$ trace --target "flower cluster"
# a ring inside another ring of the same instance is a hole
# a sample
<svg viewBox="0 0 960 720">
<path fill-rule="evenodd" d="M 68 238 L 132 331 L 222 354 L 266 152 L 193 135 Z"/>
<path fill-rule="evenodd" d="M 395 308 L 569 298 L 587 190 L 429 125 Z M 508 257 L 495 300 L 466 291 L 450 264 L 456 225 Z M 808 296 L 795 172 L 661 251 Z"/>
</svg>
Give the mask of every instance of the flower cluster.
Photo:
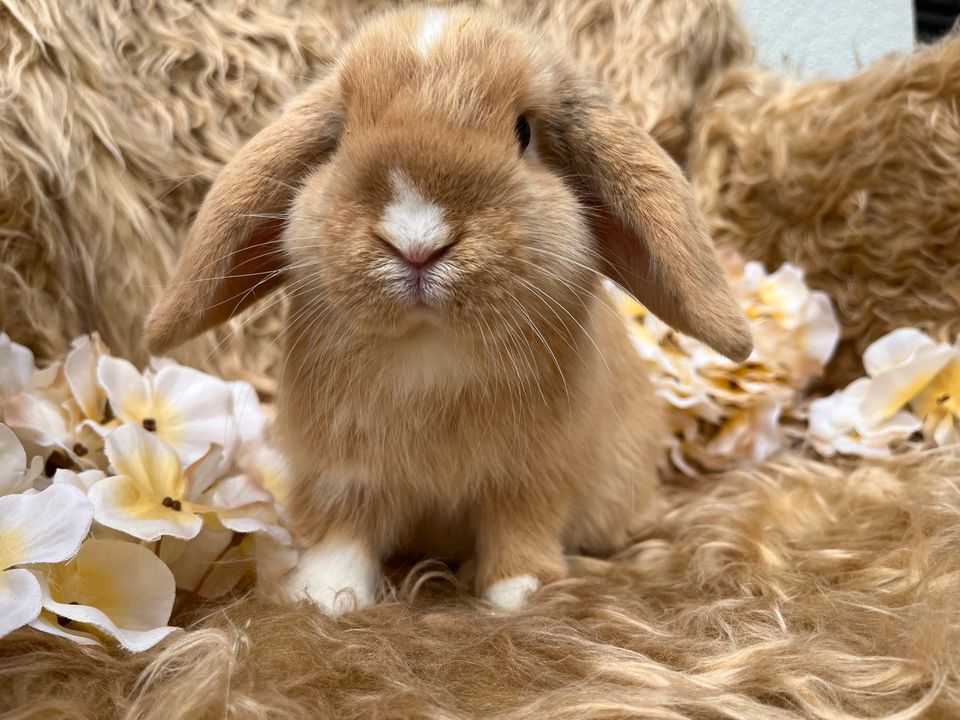
<svg viewBox="0 0 960 720">
<path fill-rule="evenodd" d="M 177 629 L 169 624 L 177 593 L 213 597 L 231 590 L 246 574 L 281 575 L 297 562 L 290 533 L 283 527 L 277 502 L 285 483 L 283 460 L 266 442 L 266 419 L 253 388 L 245 382 L 230 383 L 169 361 L 155 361 L 143 374 L 127 361 L 112 356 L 96 335 L 78 338 L 64 360 L 38 371 L 30 352 L 0 332 L 0 554 L 0 636 L 25 625 L 83 643 L 114 642 L 131 651 L 146 650 Z"/>
<path fill-rule="evenodd" d="M 829 299 L 824 293 L 808 289 L 801 269 L 788 263 L 769 275 L 758 262 L 743 262 L 736 254 L 725 253 L 722 257 L 732 290 L 750 323 L 755 348 L 745 363 L 731 362 L 694 339 L 675 332 L 622 292 L 613 289 L 621 311 L 627 318 L 635 346 L 648 365 L 659 396 L 669 404 L 671 422 L 671 458 L 675 466 L 689 476 L 726 469 L 744 460 L 763 460 L 783 446 L 790 426 L 803 420 L 802 392 L 812 378 L 819 376 L 834 352 L 839 336 L 839 325 Z"/>
<path fill-rule="evenodd" d="M 904 443 L 916 433 L 939 446 L 960 442 L 960 345 L 941 344 L 915 328 L 901 328 L 881 337 L 864 351 L 863 362 L 867 375 L 828 397 L 815 400 L 810 407 L 808 438 L 811 445 L 824 456 L 839 454 L 870 457 L 890 455 L 891 446 Z"/>
</svg>

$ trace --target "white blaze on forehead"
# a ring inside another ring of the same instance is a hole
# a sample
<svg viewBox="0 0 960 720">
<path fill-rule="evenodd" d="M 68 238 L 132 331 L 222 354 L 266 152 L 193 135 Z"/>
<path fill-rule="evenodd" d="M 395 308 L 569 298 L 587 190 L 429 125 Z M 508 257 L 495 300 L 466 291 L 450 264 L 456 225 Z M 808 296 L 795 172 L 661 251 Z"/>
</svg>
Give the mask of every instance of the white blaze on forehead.
<svg viewBox="0 0 960 720">
<path fill-rule="evenodd" d="M 431 48 L 437 41 L 441 35 L 447 20 L 447 14 L 442 10 L 435 8 L 430 8 L 425 11 L 418 30 L 415 42 L 415 46 L 422 56 L 426 56 Z"/>
<path fill-rule="evenodd" d="M 380 226 L 386 240 L 403 253 L 416 248 L 427 249 L 438 248 L 446 244 L 450 235 L 450 230 L 444 219 L 445 213 L 443 208 L 422 195 L 409 178 L 399 170 L 393 169 L 389 175 L 393 194 L 391 202 L 385 207 Z"/>
</svg>

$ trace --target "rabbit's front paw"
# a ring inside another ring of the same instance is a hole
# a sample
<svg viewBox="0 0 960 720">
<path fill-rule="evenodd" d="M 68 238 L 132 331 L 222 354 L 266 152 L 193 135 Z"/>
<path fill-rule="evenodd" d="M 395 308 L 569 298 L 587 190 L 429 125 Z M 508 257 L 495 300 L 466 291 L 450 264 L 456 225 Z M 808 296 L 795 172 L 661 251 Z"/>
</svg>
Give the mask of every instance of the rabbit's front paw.
<svg viewBox="0 0 960 720">
<path fill-rule="evenodd" d="M 483 598 L 499 609 L 512 611 L 521 609 L 526 602 L 527 598 L 540 587 L 540 582 L 535 576 L 528 574 L 503 579 L 492 584 L 483 593 Z"/>
<path fill-rule="evenodd" d="M 289 574 L 286 581 L 287 589 L 295 599 L 308 599 L 319 605 L 328 614 L 337 615 L 374 604 L 380 576 L 379 563 L 360 542 L 343 538 L 328 538 L 303 553 L 296 568 Z"/>
</svg>

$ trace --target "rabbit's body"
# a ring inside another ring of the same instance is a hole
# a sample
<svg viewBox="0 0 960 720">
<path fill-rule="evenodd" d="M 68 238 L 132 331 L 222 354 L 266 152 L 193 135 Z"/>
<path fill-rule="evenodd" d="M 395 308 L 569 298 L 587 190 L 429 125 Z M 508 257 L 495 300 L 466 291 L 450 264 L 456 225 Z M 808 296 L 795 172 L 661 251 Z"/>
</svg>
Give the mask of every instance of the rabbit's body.
<svg viewBox="0 0 960 720">
<path fill-rule="evenodd" d="M 678 168 L 653 141 L 540 38 L 485 10 L 417 8 L 383 15 L 361 31 L 329 76 L 299 98 L 225 169 L 202 207 L 170 292 L 154 311 L 147 330 L 152 349 L 161 351 L 221 321 L 285 280 L 292 299 L 275 434 L 290 458 L 295 482 L 288 508 L 306 548 L 289 587 L 334 611 L 374 601 L 382 558 L 405 549 L 474 561 L 476 589 L 497 605 L 516 608 L 538 584 L 564 575 L 563 548 L 601 552 L 621 545 L 652 508 L 663 426 L 661 410 L 622 320 L 611 305 L 601 276 L 611 276 L 665 320 L 736 359 L 750 354 L 747 325 L 732 299 L 689 188 Z"/>
<path fill-rule="evenodd" d="M 561 574 L 560 541 L 572 550 L 605 551 L 622 544 L 652 504 L 663 429 L 660 410 L 620 316 L 606 300 L 600 283 L 595 283 L 577 321 L 560 313 L 554 334 L 523 338 L 494 358 L 480 337 L 462 337 L 430 318 L 420 319 L 390 335 L 335 341 L 346 331 L 335 322 L 309 333 L 318 342 L 293 344 L 285 377 L 297 378 L 281 388 L 277 433 L 300 473 L 290 507 L 308 544 L 319 543 L 334 530 L 373 544 L 377 557 L 404 550 L 460 560 L 472 556 L 480 528 L 515 547 L 525 569 L 550 578 Z M 477 584 L 482 587 L 519 573 L 520 567 L 479 563 Z M 507 537 L 522 532 L 514 544 Z"/>
</svg>

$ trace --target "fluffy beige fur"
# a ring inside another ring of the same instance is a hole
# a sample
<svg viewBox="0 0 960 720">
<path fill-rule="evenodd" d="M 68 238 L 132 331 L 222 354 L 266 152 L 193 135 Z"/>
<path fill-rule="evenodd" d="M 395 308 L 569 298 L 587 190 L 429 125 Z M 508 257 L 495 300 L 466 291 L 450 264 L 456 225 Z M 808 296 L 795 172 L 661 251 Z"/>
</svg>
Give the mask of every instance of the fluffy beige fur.
<svg viewBox="0 0 960 720">
<path fill-rule="evenodd" d="M 398 599 L 339 620 L 262 598 L 185 609 L 189 632 L 142 656 L 91 650 L 24 630 L 0 641 L 0 718 L 18 718 L 498 718 L 943 718 L 960 717 L 960 569 L 956 450 L 909 455 L 885 464 L 829 465 L 813 461 L 797 449 L 755 468 L 668 488 L 664 511 L 655 525 L 615 558 L 572 558 L 570 577 L 548 588 L 518 617 L 493 616 L 435 567 L 395 572 Z M 0 10 L 0 34 L 9 59 L 0 69 L 6 102 L 0 106 L 0 319 L 15 338 L 50 358 L 77 332 L 99 328 L 118 352 L 141 353 L 140 322 L 166 275 L 189 219 L 217 171 L 292 93 L 330 59 L 343 27 L 378 3 L 192 3 L 164 0 L 138 10 L 92 1 L 69 4 L 8 2 Z M 940 183 L 937 156 L 957 157 L 956 74 L 960 60 L 953 40 L 845 84 L 818 83 L 790 90 L 748 82 L 757 71 L 733 72 L 706 91 L 691 166 L 718 235 L 771 262 L 785 233 L 793 257 L 810 264 L 817 282 L 843 297 L 847 326 L 861 328 L 847 283 L 815 271 L 834 256 L 871 307 L 946 329 L 945 294 L 910 295 L 910 278 L 931 278 L 952 254 L 944 239 L 957 207 L 953 186 Z M 724 65 L 749 56 L 739 22 L 723 0 L 570 0 L 536 3 L 507 3 L 570 38 L 576 51 L 677 157 L 683 158 L 695 91 Z M 245 324 L 215 355 L 205 340 L 183 356 L 229 374 L 263 376 L 276 360 L 269 344 L 276 317 Z M 811 225 L 805 199 L 846 168 L 868 190 L 870 213 L 843 212 Z M 900 243 L 876 218 L 894 223 L 925 249 L 887 269 L 871 240 Z M 848 140 L 838 161 L 823 167 L 839 127 Z M 789 241 L 793 223 L 804 227 L 802 253 Z"/>
<path fill-rule="evenodd" d="M 957 181 L 957 160 L 960 156 L 960 113 L 955 102 L 960 92 L 960 34 L 904 57 L 894 57 L 871 65 L 849 79 L 816 81 L 800 84 L 779 81 L 769 73 L 754 67 L 735 68 L 715 78 L 699 98 L 689 169 L 718 240 L 773 268 L 788 259 L 806 268 L 811 286 L 827 291 L 838 307 L 843 329 L 842 342 L 827 377 L 834 384 L 843 384 L 863 373 L 859 355 L 873 341 L 896 327 L 916 326 L 950 343 L 960 330 L 960 185 Z"/>
<path fill-rule="evenodd" d="M 797 720 L 801 718 L 956 718 L 960 713 L 960 678 L 958 674 L 960 543 L 957 453 L 918 455 L 853 471 L 786 456 L 752 471 L 734 472 L 703 485 L 673 488 L 660 521 L 628 549 L 609 560 L 573 558 L 571 577 L 550 587 L 518 616 L 497 616 L 455 588 L 447 573 L 424 567 L 399 581 L 398 599 L 334 621 L 308 606 L 293 607 L 251 600 L 196 609 L 191 631 L 149 654 L 124 657 L 23 631 L 0 643 L 0 707 L 5 719 L 64 717 L 94 719 L 117 717 L 168 720 L 207 718 L 490 718 L 596 720 L 611 718 Z"/>
</svg>

